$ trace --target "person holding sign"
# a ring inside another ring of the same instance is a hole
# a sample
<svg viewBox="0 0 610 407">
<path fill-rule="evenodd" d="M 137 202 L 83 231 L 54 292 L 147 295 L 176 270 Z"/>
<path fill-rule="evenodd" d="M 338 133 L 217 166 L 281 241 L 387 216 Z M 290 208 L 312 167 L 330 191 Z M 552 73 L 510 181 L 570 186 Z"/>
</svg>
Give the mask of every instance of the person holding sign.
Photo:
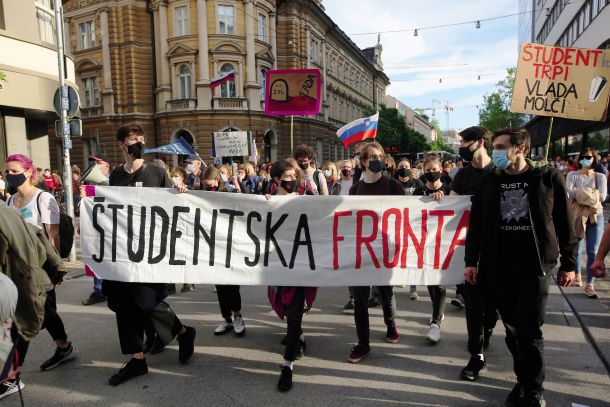
<svg viewBox="0 0 610 407">
<path fill-rule="evenodd" d="M 495 133 L 492 139 L 493 151 L 492 158 L 496 171 L 484 174 L 473 200 L 465 249 L 465 267 L 464 276 L 468 284 L 491 288 L 506 330 L 506 344 L 513 357 L 517 383 L 509 394 L 505 403 L 509 406 L 545 406 L 543 385 L 545 374 L 542 329 L 552 270 L 560 256 L 560 264 L 557 280 L 559 284 L 565 287 L 571 284 L 575 277 L 577 240 L 574 233 L 572 215 L 563 176 L 556 168 L 527 159 L 531 141 L 527 131 L 507 129 Z"/>
</svg>

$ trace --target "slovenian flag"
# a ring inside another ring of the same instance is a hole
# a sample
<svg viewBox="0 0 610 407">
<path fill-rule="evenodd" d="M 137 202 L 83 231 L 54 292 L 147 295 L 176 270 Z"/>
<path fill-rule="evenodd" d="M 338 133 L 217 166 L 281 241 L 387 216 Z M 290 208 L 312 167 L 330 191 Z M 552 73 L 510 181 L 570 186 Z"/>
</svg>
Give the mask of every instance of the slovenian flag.
<svg viewBox="0 0 610 407">
<path fill-rule="evenodd" d="M 370 117 L 358 119 L 345 125 L 337 131 L 337 135 L 346 149 L 350 144 L 367 139 L 372 139 L 376 138 L 379 118 L 379 111 L 376 114 Z"/>
<path fill-rule="evenodd" d="M 212 79 L 211 82 L 210 87 L 213 89 L 225 82 L 232 80 L 235 80 L 235 70 L 231 70 L 231 71 L 224 73 L 221 75 L 217 77 Z"/>
</svg>

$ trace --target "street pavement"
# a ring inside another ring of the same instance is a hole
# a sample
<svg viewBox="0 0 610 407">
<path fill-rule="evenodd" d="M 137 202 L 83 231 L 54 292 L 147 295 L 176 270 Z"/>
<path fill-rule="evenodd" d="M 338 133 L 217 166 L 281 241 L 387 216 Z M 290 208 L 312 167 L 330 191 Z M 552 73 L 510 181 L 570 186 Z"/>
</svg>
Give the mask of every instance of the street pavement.
<svg viewBox="0 0 610 407">
<path fill-rule="evenodd" d="M 22 378 L 26 385 L 23 394 L 26 406 L 287 406 L 501 406 L 515 381 L 511 358 L 504 344 L 502 326 L 498 325 L 487 354 L 489 371 L 475 383 L 461 381 L 458 374 L 468 360 L 464 312 L 447 303 L 440 344 L 428 345 L 425 338 L 432 307 L 425 287 L 419 287 L 420 300 L 409 300 L 408 288 L 397 288 L 399 344 L 389 344 L 384 341 L 385 327 L 380 307 L 371 309 L 371 354 L 359 364 L 348 364 L 347 356 L 356 338 L 353 315 L 344 313 L 343 308 L 348 296 L 346 288 L 320 288 L 313 310 L 303 318 L 303 327 L 308 345 L 305 357 L 295 362 L 293 391 L 281 393 L 276 389 L 283 349 L 280 342 L 285 332 L 285 324 L 272 312 L 267 300 L 265 287 L 242 287 L 243 312 L 247 329 L 246 335 L 239 339 L 232 333 L 217 338 L 211 333 L 221 320 L 216 297 L 212 286 L 198 286 L 197 291 L 172 295 L 167 299 L 184 323 L 197 328 L 196 349 L 192 361 L 186 365 L 178 364 L 177 343 L 170 344 L 162 354 L 147 356 L 150 373 L 116 387 L 110 386 L 107 381 L 127 359 L 120 353 L 114 316 L 105 303 L 84 307 L 80 302 L 91 292 L 92 280 L 83 275 L 82 263 L 72 263 L 67 279 L 58 291 L 59 310 L 70 338 L 81 353 L 77 359 L 48 372 L 39 371 L 38 366 L 53 353 L 53 341 L 44 330 L 31 344 Z M 600 300 L 591 300 L 585 297 L 581 288 L 571 287 L 565 290 L 569 303 L 556 285 L 551 288 L 545 325 L 546 397 L 549 406 L 606 406 L 610 405 L 610 377 L 602 359 L 610 360 L 610 283 L 600 282 Z M 2 407 L 19 405 L 18 394 L 0 401 Z M 454 290 L 448 289 L 448 301 Z M 584 331 L 579 321 L 586 323 Z"/>
</svg>

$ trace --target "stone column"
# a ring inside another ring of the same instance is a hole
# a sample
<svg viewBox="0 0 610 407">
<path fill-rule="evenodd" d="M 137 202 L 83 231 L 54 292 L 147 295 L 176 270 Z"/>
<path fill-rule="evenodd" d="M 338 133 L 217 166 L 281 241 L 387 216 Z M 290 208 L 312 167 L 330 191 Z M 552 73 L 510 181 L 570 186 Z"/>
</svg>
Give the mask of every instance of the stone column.
<svg viewBox="0 0 610 407">
<path fill-rule="evenodd" d="M 311 32 L 309 27 L 305 27 L 306 37 L 306 49 L 307 67 L 309 70 L 312 66 L 311 61 Z"/>
<path fill-rule="evenodd" d="M 197 0 L 198 41 L 198 64 L 199 66 L 198 79 L 195 85 L 196 86 L 197 102 L 197 110 L 208 110 L 212 108 L 212 91 L 210 87 L 209 57 L 208 30 L 207 19 L 206 0 Z"/>
<path fill-rule="evenodd" d="M 322 79 L 323 77 L 322 86 L 322 113 L 324 116 L 324 121 L 328 122 L 329 118 L 329 103 L 327 99 L 327 60 L 326 43 L 323 39 L 320 44 L 320 48 L 322 53 Z"/>
<path fill-rule="evenodd" d="M 167 55 L 168 51 L 168 25 L 167 0 L 158 0 L 159 14 L 159 33 L 161 82 L 158 86 L 157 90 L 158 98 L 158 109 L 162 111 L 166 110 L 166 102 L 171 99 L 171 82 L 169 64 Z"/>
<path fill-rule="evenodd" d="M 260 87 L 257 82 L 255 54 L 254 18 L 251 16 L 255 16 L 253 0 L 244 0 L 246 10 L 244 15 L 246 31 L 246 81 L 244 87 L 246 97 L 248 100 L 249 109 L 251 110 L 260 111 L 259 91 Z"/>
<path fill-rule="evenodd" d="M 102 43 L 103 78 L 103 88 L 102 93 L 104 114 L 109 115 L 114 115 L 114 94 L 112 82 L 112 72 L 111 59 L 109 45 L 109 32 L 108 15 L 109 9 L 105 7 L 100 10 L 101 37 Z"/>
<path fill-rule="evenodd" d="M 269 15 L 270 20 L 269 25 L 270 23 L 270 34 L 269 32 L 270 38 L 270 42 L 272 49 L 272 53 L 274 60 L 273 65 L 273 69 L 277 69 L 277 52 L 276 23 L 276 13 L 272 11 Z"/>
</svg>

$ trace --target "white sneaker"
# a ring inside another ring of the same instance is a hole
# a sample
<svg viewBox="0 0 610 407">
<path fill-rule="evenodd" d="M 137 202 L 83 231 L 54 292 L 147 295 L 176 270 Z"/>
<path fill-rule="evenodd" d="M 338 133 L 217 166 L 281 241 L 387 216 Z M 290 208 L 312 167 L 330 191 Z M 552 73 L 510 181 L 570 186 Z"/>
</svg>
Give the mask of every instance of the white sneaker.
<svg viewBox="0 0 610 407">
<path fill-rule="evenodd" d="M 233 327 L 235 333 L 238 337 L 242 337 L 245 333 L 246 327 L 245 328 L 245 323 L 241 315 L 234 318 Z"/>
<path fill-rule="evenodd" d="M 411 300 L 415 300 L 419 299 L 419 297 L 416 286 L 411 286 L 410 289 L 410 298 Z"/>
<path fill-rule="evenodd" d="M 214 331 L 214 335 L 222 335 L 228 332 L 233 329 L 233 322 L 231 322 L 224 320 Z"/>
<path fill-rule="evenodd" d="M 427 334 L 426 337 L 430 342 L 434 343 L 438 343 L 440 340 L 441 336 L 441 332 L 440 327 L 439 325 L 435 323 L 431 323 Z"/>
<path fill-rule="evenodd" d="M 19 379 L 15 379 L 11 380 L 8 380 L 0 385 L 0 400 L 13 394 L 24 388 L 25 384 Z"/>
</svg>

